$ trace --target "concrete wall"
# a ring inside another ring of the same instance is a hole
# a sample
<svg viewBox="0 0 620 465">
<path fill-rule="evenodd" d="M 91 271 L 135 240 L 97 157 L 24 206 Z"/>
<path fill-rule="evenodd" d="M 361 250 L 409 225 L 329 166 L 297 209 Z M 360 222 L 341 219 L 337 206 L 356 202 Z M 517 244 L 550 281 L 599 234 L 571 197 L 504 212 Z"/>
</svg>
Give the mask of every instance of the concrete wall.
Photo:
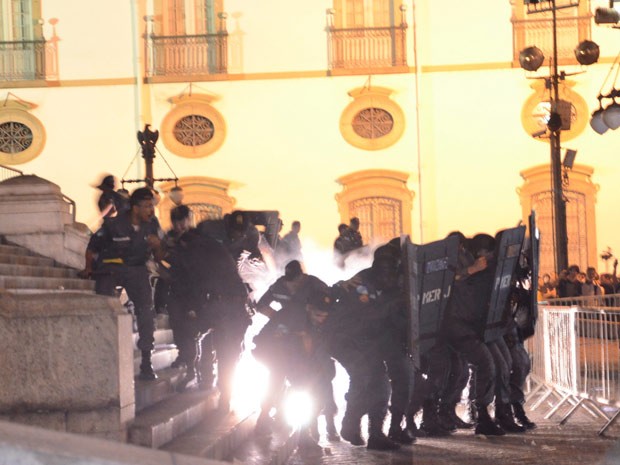
<svg viewBox="0 0 620 465">
<path fill-rule="evenodd" d="M 48 429 L 82 434 L 121 441 L 126 441 L 127 427 L 135 415 L 135 396 L 133 386 L 133 350 L 131 317 L 121 306 L 118 299 L 94 295 L 74 294 L 12 294 L 0 292 L 0 338 L 4 345 L 0 367 L 0 419 L 44 427 Z"/>
</svg>

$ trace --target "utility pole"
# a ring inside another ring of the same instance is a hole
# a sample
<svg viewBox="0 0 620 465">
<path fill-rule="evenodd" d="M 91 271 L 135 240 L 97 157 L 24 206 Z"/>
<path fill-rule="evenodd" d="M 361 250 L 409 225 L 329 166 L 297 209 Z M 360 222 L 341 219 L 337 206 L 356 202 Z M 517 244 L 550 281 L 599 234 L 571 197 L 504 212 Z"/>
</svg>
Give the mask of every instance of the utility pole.
<svg viewBox="0 0 620 465">
<path fill-rule="evenodd" d="M 560 271 L 568 268 L 568 244 L 566 210 L 566 200 L 563 192 L 562 179 L 561 152 L 561 133 L 562 121 L 558 111 L 559 93 L 559 83 L 560 77 L 558 67 L 557 22 L 556 0 L 551 0 L 553 45 L 552 70 L 550 77 L 551 91 L 551 111 L 548 126 L 551 132 L 550 138 L 552 190 L 555 248 L 555 259 L 556 271 L 559 275 Z"/>
</svg>

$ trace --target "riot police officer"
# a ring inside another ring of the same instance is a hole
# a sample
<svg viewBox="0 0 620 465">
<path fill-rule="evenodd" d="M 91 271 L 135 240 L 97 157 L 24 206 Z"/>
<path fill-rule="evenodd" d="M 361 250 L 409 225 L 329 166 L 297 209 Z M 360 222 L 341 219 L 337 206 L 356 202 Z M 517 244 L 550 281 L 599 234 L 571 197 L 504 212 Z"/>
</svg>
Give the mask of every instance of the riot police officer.
<svg viewBox="0 0 620 465">
<path fill-rule="evenodd" d="M 154 319 L 152 291 L 146 264 L 150 257 L 160 260 L 164 256 L 161 241 L 163 233 L 154 214 L 153 193 L 151 189 L 145 187 L 134 190 L 130 198 L 131 210 L 114 217 L 106 218 L 102 226 L 91 238 L 87 247 L 85 269 L 82 274 L 88 277 L 94 276 L 96 280 L 96 294 L 115 296 L 115 290 L 117 286 L 123 287 L 134 305 L 139 336 L 138 344 L 142 357 L 139 378 L 145 380 L 153 380 L 157 377 L 151 364 L 151 352 L 154 346 Z M 95 271 L 95 258 L 97 262 Z"/>
<path fill-rule="evenodd" d="M 368 449 L 385 450 L 393 450 L 399 448 L 399 444 L 386 436 L 382 430 L 388 407 L 390 396 L 390 382 L 386 368 L 386 334 L 392 326 L 391 320 L 402 308 L 402 293 L 398 286 L 398 263 L 394 256 L 388 253 L 376 253 L 370 269 L 364 270 L 354 277 L 351 282 L 340 283 L 334 287 L 335 296 L 338 300 L 338 306 L 330 320 L 331 330 L 330 342 L 332 354 L 346 370 L 349 376 L 349 389 L 346 396 L 347 404 L 342 422 L 341 437 L 355 445 L 364 445 L 360 423 L 363 416 L 368 414 Z M 388 336 L 392 345 L 396 339 Z M 404 387 L 408 393 L 409 384 Z M 409 374 L 403 373 L 405 379 Z"/>
</svg>

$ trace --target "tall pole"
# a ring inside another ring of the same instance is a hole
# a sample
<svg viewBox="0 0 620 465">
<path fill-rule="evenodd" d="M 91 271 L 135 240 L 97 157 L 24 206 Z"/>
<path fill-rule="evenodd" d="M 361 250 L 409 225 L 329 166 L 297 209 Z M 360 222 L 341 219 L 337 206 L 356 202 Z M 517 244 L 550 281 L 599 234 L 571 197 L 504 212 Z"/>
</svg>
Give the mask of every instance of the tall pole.
<svg viewBox="0 0 620 465">
<path fill-rule="evenodd" d="M 552 18 L 553 52 L 552 72 L 550 78 L 552 96 L 551 103 L 551 113 L 549 122 L 550 138 L 552 193 L 553 209 L 555 264 L 558 275 L 563 270 L 568 268 L 568 245 L 566 217 L 566 208 L 562 183 L 561 150 L 561 120 L 558 113 L 559 91 L 559 83 L 557 37 L 556 0 L 552 0 Z"/>
</svg>

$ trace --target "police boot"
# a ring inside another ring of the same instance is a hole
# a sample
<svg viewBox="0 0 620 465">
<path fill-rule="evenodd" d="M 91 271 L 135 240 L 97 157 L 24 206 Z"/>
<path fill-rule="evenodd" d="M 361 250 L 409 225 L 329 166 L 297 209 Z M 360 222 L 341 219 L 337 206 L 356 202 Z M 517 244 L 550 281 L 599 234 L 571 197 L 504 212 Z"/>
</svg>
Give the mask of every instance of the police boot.
<svg viewBox="0 0 620 465">
<path fill-rule="evenodd" d="M 388 438 L 395 442 L 402 444 L 411 444 L 415 442 L 415 438 L 410 432 L 407 428 L 402 429 L 401 424 L 403 414 L 398 414 L 392 413 L 391 422 L 388 434 Z"/>
<path fill-rule="evenodd" d="M 425 432 L 427 437 L 444 437 L 450 435 L 450 431 L 442 426 L 439 420 L 437 410 L 437 403 L 433 400 L 425 400 L 423 407 L 423 411 L 422 422 L 420 426 L 420 429 Z"/>
<path fill-rule="evenodd" d="M 478 405 L 476 406 L 477 414 L 477 422 L 475 430 L 475 434 L 489 435 L 496 436 L 500 436 L 505 435 L 505 431 L 493 421 L 488 412 L 486 406 Z"/>
<path fill-rule="evenodd" d="M 342 422 L 342 426 L 340 432 L 340 436 L 347 441 L 354 445 L 358 446 L 362 446 L 366 444 L 364 440 L 361 436 L 361 424 L 360 426 L 361 419 L 355 415 L 355 417 L 349 414 L 345 413 Z"/>
<path fill-rule="evenodd" d="M 466 421 L 473 424 L 474 425 L 474 427 L 477 422 L 477 409 L 474 402 L 470 400 L 469 400 L 467 404 L 466 413 Z"/>
<path fill-rule="evenodd" d="M 151 362 L 151 350 L 142 350 L 141 354 L 142 356 L 140 367 L 139 379 L 147 381 L 151 381 L 157 379 L 157 376 L 154 371 Z"/>
<path fill-rule="evenodd" d="M 271 435 L 273 428 L 274 421 L 269 414 L 269 408 L 263 408 L 259 416 L 254 430 L 256 435 L 262 436 Z"/>
<path fill-rule="evenodd" d="M 447 405 L 440 403 L 438 407 L 437 414 L 437 418 L 439 423 L 443 428 L 451 433 L 457 432 L 457 427 L 455 422 L 449 414 L 449 410 Z"/>
<path fill-rule="evenodd" d="M 514 414 L 514 416 L 522 426 L 529 430 L 530 429 L 534 429 L 538 426 L 528 418 L 525 412 L 522 404 L 518 402 L 514 402 L 516 403 L 512 403 L 512 407 Z"/>
<path fill-rule="evenodd" d="M 439 414 L 440 418 L 444 418 L 444 420 L 457 429 L 469 429 L 473 428 L 474 424 L 465 421 L 460 418 L 456 413 L 456 403 L 451 404 L 441 404 L 439 408 Z"/>
<path fill-rule="evenodd" d="M 406 428 L 410 435 L 416 438 L 425 437 L 426 437 L 426 433 L 417 427 L 413 414 L 408 414 L 405 416 L 406 422 Z"/>
<path fill-rule="evenodd" d="M 327 439 L 332 442 L 337 442 L 341 439 L 336 428 L 334 420 L 334 415 L 328 414 L 325 417 L 326 427 Z"/>
<path fill-rule="evenodd" d="M 513 414 L 510 404 L 496 403 L 495 413 L 495 417 L 496 421 L 501 428 L 505 431 L 511 433 L 522 433 L 526 431 L 526 428 L 516 423 Z"/>
<path fill-rule="evenodd" d="M 197 374 L 193 364 L 188 364 L 185 375 L 184 376 L 176 387 L 176 392 L 184 392 L 187 387 L 193 381 L 197 378 Z"/>
<path fill-rule="evenodd" d="M 383 421 L 378 418 L 369 418 L 369 434 L 367 446 L 367 449 L 378 450 L 395 450 L 400 448 L 400 445 L 389 438 L 382 432 Z"/>
<path fill-rule="evenodd" d="M 298 441 L 298 445 L 299 449 L 305 452 L 320 451 L 322 449 L 318 443 L 318 440 L 314 437 L 312 433 L 311 428 L 305 427 L 307 428 L 302 428 L 299 432 Z"/>
</svg>

